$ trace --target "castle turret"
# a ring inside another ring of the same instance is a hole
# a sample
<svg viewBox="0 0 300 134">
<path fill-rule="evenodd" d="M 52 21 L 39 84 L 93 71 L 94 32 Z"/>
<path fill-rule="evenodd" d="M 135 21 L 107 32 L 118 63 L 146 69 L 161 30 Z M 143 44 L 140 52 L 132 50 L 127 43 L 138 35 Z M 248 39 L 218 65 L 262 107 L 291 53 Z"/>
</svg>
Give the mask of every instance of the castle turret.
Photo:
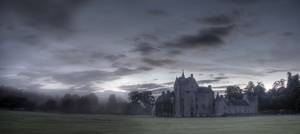
<svg viewBox="0 0 300 134">
<path fill-rule="evenodd" d="M 185 78 L 184 71 L 183 69 L 182 72 L 182 76 L 180 77 Z"/>
</svg>

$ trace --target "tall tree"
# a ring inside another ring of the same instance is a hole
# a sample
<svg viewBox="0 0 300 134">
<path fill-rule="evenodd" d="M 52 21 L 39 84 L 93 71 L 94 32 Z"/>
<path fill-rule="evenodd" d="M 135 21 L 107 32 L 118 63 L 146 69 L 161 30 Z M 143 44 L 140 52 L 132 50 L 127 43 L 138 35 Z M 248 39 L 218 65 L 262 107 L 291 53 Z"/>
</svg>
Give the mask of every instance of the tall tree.
<svg viewBox="0 0 300 134">
<path fill-rule="evenodd" d="M 243 98 L 242 89 L 239 88 L 241 87 L 235 86 L 228 86 L 225 92 L 226 94 L 227 101 L 228 99 L 230 102 L 234 102 L 238 100 L 241 100 Z"/>
<path fill-rule="evenodd" d="M 254 93 L 254 91 L 255 85 L 253 81 L 249 81 L 247 86 L 245 88 L 245 92 L 248 93 Z"/>
<path fill-rule="evenodd" d="M 135 113 L 138 111 L 137 114 L 151 114 L 153 106 L 154 106 L 155 102 L 154 96 L 152 96 L 152 92 L 150 91 L 143 91 L 137 92 L 139 91 L 134 91 L 129 93 L 130 107 L 129 111 Z"/>
<path fill-rule="evenodd" d="M 258 100 L 258 109 L 259 111 L 263 110 L 266 104 L 266 100 L 265 93 L 266 90 L 264 84 L 261 82 L 257 82 L 257 84 L 254 88 L 254 94 L 257 96 Z"/>
</svg>

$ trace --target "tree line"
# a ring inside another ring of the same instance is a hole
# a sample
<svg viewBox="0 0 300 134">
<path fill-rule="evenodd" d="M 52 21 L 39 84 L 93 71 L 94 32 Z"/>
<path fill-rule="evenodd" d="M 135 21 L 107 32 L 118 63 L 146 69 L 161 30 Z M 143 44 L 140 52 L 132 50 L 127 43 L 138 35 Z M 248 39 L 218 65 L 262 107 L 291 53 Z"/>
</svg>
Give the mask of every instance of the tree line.
<svg viewBox="0 0 300 134">
<path fill-rule="evenodd" d="M 11 87 L 4 86 L 0 86 L 0 109 L 14 110 L 31 111 L 53 112 L 66 113 L 71 113 L 94 114 L 127 114 L 128 104 L 126 100 L 120 98 L 113 94 L 109 96 L 107 100 L 101 100 L 93 93 L 88 94 L 80 96 L 76 94 L 66 94 L 61 97 L 54 97 L 22 90 Z"/>
<path fill-rule="evenodd" d="M 128 100 L 126 100 L 119 98 L 114 94 L 110 95 L 106 101 L 100 100 L 94 93 L 80 96 L 76 94 L 66 94 L 62 97 L 54 97 L 36 93 L 28 92 L 14 88 L 5 86 L 0 86 L 0 109 L 18 110 L 51 112 L 74 113 L 101 114 L 150 114 L 154 113 L 154 106 L 161 107 L 165 107 L 171 103 L 168 101 L 162 101 L 163 103 L 158 104 L 154 96 L 153 96 L 151 91 L 133 91 L 128 94 Z M 294 75 L 288 72 L 287 80 L 283 79 L 274 82 L 272 89 L 267 90 L 262 82 L 255 83 L 250 81 L 247 86 L 243 89 L 237 86 L 228 86 L 225 93 L 228 100 L 235 102 L 243 98 L 243 94 L 247 94 L 256 95 L 258 99 L 258 109 L 260 113 L 300 113 L 300 83 L 298 74 Z M 170 94 L 169 91 L 166 95 Z"/>
<path fill-rule="evenodd" d="M 95 114 L 141 114 L 148 115 L 152 113 L 152 109 L 154 105 L 155 99 L 152 94 L 152 92 L 146 91 L 141 92 L 137 91 L 130 92 L 128 95 L 128 100 L 123 99 L 118 97 L 114 94 L 112 94 L 106 99 L 100 99 L 93 93 L 81 96 L 76 94 L 65 94 L 64 96 L 60 97 L 47 96 L 47 95 L 36 93 L 2 85 L 0 88 L 0 109 L 14 110 L 29 111 L 33 111 L 67 113 L 72 113 Z"/>
<path fill-rule="evenodd" d="M 287 80 L 283 79 L 274 82 L 272 88 L 268 90 L 267 90 L 262 82 L 257 82 L 257 84 L 251 81 L 249 81 L 247 86 L 243 89 L 237 86 L 231 86 L 227 87 L 226 92 L 226 96 L 229 100 L 233 101 L 241 99 L 243 97 L 242 93 L 250 94 L 254 94 L 257 96 L 258 100 L 258 111 L 261 113 L 299 113 L 300 111 L 300 85 L 299 76 L 298 74 L 294 75 L 292 75 L 289 71 L 287 74 Z"/>
</svg>

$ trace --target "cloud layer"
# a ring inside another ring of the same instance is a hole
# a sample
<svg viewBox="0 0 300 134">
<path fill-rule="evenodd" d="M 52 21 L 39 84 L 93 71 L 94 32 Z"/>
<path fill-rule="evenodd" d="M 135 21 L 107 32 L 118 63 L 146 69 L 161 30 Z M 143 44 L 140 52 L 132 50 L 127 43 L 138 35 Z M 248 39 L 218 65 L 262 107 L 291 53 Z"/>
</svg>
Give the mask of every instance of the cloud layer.
<svg viewBox="0 0 300 134">
<path fill-rule="evenodd" d="M 258 0 L 209 0 L 205 1 L 179 0 L 175 2 L 170 0 L 158 1 L 143 0 L 137 1 L 133 0 L 123 1 L 67 0 L 0 0 L 0 65 L 0 84 L 8 85 L 28 89 L 35 89 L 40 91 L 51 90 L 98 92 L 107 90 L 128 92 L 134 90 L 152 90 L 158 92 L 170 89 L 175 78 L 180 75 L 183 68 L 187 73 L 201 74 L 203 75 L 195 75 L 200 85 L 210 85 L 223 88 L 227 85 L 241 85 L 250 80 L 257 81 L 263 81 L 267 86 L 272 84 L 272 81 L 285 77 L 285 71 L 299 71 L 299 33 L 298 29 L 300 22 L 298 0 L 279 0 L 275 2 Z"/>
</svg>

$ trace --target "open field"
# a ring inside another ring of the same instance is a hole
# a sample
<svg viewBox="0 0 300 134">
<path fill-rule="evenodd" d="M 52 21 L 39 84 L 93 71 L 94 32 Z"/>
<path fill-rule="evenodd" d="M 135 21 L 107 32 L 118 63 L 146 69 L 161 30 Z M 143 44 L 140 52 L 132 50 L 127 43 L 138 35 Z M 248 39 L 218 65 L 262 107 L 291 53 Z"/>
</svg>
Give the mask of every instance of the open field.
<svg viewBox="0 0 300 134">
<path fill-rule="evenodd" d="M 97 115 L 74 115 L 52 114 L 27 112 L 0 111 L 0 133 L 3 134 L 183 134 L 187 133 L 196 134 L 219 134 L 217 133 L 227 134 L 300 134 L 300 115 L 290 116 L 266 116 L 244 117 L 207 118 L 157 118 L 149 117 L 127 116 Z"/>
</svg>

